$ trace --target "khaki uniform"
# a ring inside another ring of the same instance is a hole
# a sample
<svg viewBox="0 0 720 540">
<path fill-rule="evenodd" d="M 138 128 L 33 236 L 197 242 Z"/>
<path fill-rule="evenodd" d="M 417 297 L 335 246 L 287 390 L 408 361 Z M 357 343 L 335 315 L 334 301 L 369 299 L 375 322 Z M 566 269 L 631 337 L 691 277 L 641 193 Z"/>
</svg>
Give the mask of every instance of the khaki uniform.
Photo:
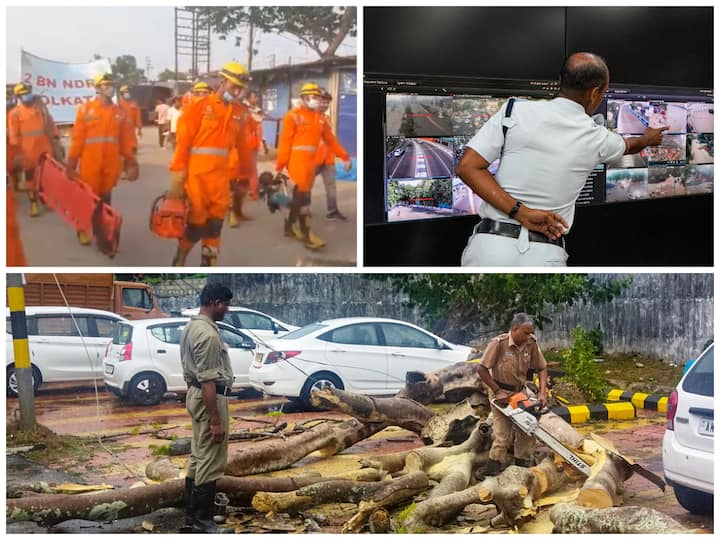
<svg viewBox="0 0 720 540">
<path fill-rule="evenodd" d="M 223 475 L 227 459 L 229 435 L 229 418 L 227 397 L 220 395 L 216 396 L 217 407 L 220 418 L 225 427 L 225 439 L 219 444 L 212 440 L 209 414 L 203 402 L 202 390 L 190 384 L 214 381 L 217 385 L 232 386 L 234 377 L 227 349 L 220 336 L 217 325 L 207 316 L 201 314 L 193 316 L 185 328 L 180 341 L 181 359 L 184 378 L 189 387 L 186 399 L 186 407 L 192 419 L 191 457 L 188 462 L 187 477 L 194 479 L 196 486 L 215 481 Z"/>
<path fill-rule="evenodd" d="M 546 362 L 533 334 L 523 345 L 519 346 L 514 343 L 509 332 L 492 339 L 485 350 L 480 363 L 491 372 L 493 379 L 508 391 L 512 393 L 522 390 L 526 380 L 528 369 L 542 370 L 547 368 Z M 492 418 L 493 435 L 494 439 L 490 452 L 489 458 L 502 463 L 506 460 L 508 450 L 512 444 L 514 448 L 514 456 L 519 459 L 528 460 L 533 458 L 535 438 L 524 434 L 519 430 L 513 428 L 511 421 L 499 413 L 493 411 Z"/>
</svg>

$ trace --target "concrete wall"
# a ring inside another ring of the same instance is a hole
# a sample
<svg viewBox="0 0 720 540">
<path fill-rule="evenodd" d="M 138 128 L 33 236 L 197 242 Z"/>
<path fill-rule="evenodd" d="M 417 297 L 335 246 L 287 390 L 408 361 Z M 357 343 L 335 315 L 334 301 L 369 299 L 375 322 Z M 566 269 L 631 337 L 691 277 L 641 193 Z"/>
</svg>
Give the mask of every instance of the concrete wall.
<svg viewBox="0 0 720 540">
<path fill-rule="evenodd" d="M 592 328 L 599 324 L 604 332 L 604 345 L 607 352 L 637 352 L 680 363 L 697 355 L 705 341 L 713 336 L 713 274 L 634 274 L 632 284 L 610 303 L 595 305 L 580 303 L 558 309 L 550 315 L 554 321 L 537 334 L 544 348 L 569 346 L 569 331 L 577 325 Z M 430 325 L 418 309 L 408 306 L 406 297 L 393 291 L 387 283 L 368 279 L 361 274 L 212 274 L 209 279 L 222 281 L 235 292 L 234 304 L 247 306 L 270 314 L 284 321 L 301 326 L 322 319 L 350 316 L 372 316 L 398 318 L 430 329 Z M 169 282 L 155 288 L 160 305 L 167 311 L 196 306 L 199 290 L 206 284 L 204 280 Z M 619 277 L 614 274 L 597 274 L 599 281 Z"/>
</svg>

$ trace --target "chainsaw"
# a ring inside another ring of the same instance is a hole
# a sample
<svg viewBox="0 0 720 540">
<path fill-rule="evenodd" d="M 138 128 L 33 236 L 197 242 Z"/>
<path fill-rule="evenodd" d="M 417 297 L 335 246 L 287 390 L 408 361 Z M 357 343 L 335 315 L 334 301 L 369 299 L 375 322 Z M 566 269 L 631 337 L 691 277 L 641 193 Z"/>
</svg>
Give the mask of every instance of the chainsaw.
<svg viewBox="0 0 720 540">
<path fill-rule="evenodd" d="M 542 427 L 537 419 L 549 410 L 538 401 L 530 399 L 521 391 L 504 400 L 493 399 L 492 404 L 497 411 L 507 418 L 525 434 L 533 437 L 547 446 L 582 474 L 589 477 L 591 472 L 590 466 L 575 453 Z"/>
</svg>

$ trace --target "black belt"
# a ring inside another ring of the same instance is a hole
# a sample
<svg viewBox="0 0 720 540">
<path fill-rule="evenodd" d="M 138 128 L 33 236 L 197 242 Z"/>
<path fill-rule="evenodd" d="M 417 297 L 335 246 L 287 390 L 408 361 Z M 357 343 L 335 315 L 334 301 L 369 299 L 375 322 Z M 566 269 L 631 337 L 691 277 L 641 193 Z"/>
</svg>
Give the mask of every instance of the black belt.
<svg viewBox="0 0 720 540">
<path fill-rule="evenodd" d="M 216 384 L 215 383 L 216 394 L 220 395 L 227 396 L 232 392 L 232 387 Z M 188 382 L 188 385 L 196 388 L 201 389 L 202 387 L 200 383 L 195 381 L 191 381 L 193 382 Z"/>
<path fill-rule="evenodd" d="M 496 380 L 493 381 L 500 387 L 498 388 L 500 388 L 504 390 L 514 392 L 519 391 L 520 387 L 516 385 L 513 385 L 502 383 Z"/>
<path fill-rule="evenodd" d="M 484 218 L 474 228 L 474 233 L 481 233 L 492 234 L 516 239 L 520 236 L 521 226 L 516 224 L 496 221 L 488 218 Z M 564 247 L 564 237 L 553 240 L 543 234 L 532 231 L 529 231 L 529 242 L 547 243 L 561 247 Z"/>
</svg>

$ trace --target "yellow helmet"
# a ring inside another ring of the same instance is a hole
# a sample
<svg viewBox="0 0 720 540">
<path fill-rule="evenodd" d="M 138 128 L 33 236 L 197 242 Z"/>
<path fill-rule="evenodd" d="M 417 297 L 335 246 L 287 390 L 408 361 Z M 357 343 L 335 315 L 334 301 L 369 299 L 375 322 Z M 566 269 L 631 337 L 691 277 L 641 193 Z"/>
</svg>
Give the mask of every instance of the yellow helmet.
<svg viewBox="0 0 720 540">
<path fill-rule="evenodd" d="M 321 90 L 319 86 L 315 83 L 305 83 L 300 90 L 300 96 L 309 95 L 321 96 Z"/>
<path fill-rule="evenodd" d="M 32 85 L 25 83 L 19 83 L 14 86 L 13 90 L 13 94 L 17 96 L 26 95 L 32 93 Z"/>
<path fill-rule="evenodd" d="M 195 84 L 192 88 L 192 92 L 199 91 L 205 91 L 210 92 L 211 90 L 210 86 L 206 82 L 200 81 Z"/>
<path fill-rule="evenodd" d="M 229 62 L 224 65 L 220 72 L 220 75 L 237 86 L 246 87 L 250 79 L 249 74 L 245 66 L 237 62 Z"/>
<path fill-rule="evenodd" d="M 95 87 L 99 86 L 103 84 L 114 84 L 115 82 L 111 73 L 102 73 L 97 75 L 93 79 L 93 83 Z"/>
<path fill-rule="evenodd" d="M 120 86 L 119 91 L 120 93 L 129 92 L 129 87 L 127 84 L 123 84 L 125 85 Z"/>
</svg>

